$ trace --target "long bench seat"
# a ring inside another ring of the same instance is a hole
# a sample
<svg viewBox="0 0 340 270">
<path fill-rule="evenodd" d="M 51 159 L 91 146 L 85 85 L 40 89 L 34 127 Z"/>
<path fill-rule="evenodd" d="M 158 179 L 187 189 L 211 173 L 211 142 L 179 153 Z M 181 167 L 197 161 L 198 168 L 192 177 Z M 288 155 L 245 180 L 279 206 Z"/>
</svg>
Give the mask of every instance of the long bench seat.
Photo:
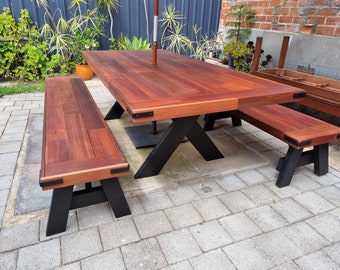
<svg viewBox="0 0 340 270">
<path fill-rule="evenodd" d="M 307 164 L 314 163 L 314 173 L 320 176 L 328 173 L 328 153 L 329 143 L 333 142 L 340 141 L 340 128 L 333 125 L 281 105 L 275 105 L 271 105 L 256 107 L 245 108 L 237 111 L 232 112 L 232 116 L 238 119 L 242 119 L 288 144 L 289 148 L 285 157 L 281 158 L 278 163 L 277 168 L 280 172 L 276 182 L 277 187 L 289 186 L 296 168 Z M 240 122 L 234 120 L 234 123 L 239 126 Z M 311 150 L 304 151 L 304 149 L 311 147 Z"/>
<path fill-rule="evenodd" d="M 52 198 L 46 233 L 47 236 L 66 231 L 69 210 L 94 204 L 109 201 L 116 217 L 129 215 L 131 212 L 117 177 L 128 175 L 129 166 L 124 156 L 85 84 L 79 77 L 55 77 L 46 79 L 43 136 L 41 169 L 39 183 L 43 190 L 53 189 Z M 92 183 L 99 181 L 101 185 Z M 80 189 L 83 185 L 85 188 Z"/>
</svg>

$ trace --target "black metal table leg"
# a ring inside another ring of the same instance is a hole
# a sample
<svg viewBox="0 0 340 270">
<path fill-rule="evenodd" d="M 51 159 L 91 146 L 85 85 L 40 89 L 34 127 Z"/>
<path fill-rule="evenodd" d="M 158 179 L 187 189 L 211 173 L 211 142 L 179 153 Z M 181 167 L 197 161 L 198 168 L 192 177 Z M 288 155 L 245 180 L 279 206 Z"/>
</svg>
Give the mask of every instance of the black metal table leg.
<svg viewBox="0 0 340 270">
<path fill-rule="evenodd" d="M 116 101 L 104 118 L 106 120 L 117 119 L 121 117 L 121 116 L 124 112 L 124 110 L 118 102 Z"/>
<path fill-rule="evenodd" d="M 206 160 L 213 160 L 221 158 L 225 158 L 209 137 L 202 129 L 200 125 L 195 121 L 195 122 L 192 127 L 186 135 L 188 139 L 194 146 L 205 159 Z"/>
<path fill-rule="evenodd" d="M 103 188 L 103 190 L 109 202 L 114 213 L 116 218 L 117 218 L 124 216 L 132 214 L 131 213 L 130 209 L 124 194 L 119 182 L 118 178 L 114 178 L 112 179 L 102 180 L 100 181 Z"/>
<path fill-rule="evenodd" d="M 139 178 L 157 175 L 171 156 L 186 135 L 203 156 L 209 160 L 214 158 L 221 158 L 223 156 L 210 139 L 198 124 L 197 120 L 199 116 L 191 116 L 182 118 L 174 119 L 172 123 L 159 142 L 154 148 L 140 168 L 133 177 Z"/>
<path fill-rule="evenodd" d="M 72 199 L 73 190 L 73 186 L 70 186 L 62 188 L 54 189 L 53 191 L 50 209 L 47 226 L 46 236 L 48 236 L 66 231 L 67 222 L 70 208 Z"/>
</svg>

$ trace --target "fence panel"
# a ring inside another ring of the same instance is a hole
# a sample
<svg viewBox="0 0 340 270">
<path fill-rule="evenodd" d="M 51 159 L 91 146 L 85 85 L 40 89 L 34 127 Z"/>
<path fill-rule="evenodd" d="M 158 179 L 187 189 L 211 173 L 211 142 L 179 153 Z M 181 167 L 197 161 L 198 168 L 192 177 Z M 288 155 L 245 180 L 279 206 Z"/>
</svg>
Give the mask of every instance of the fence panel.
<svg viewBox="0 0 340 270">
<path fill-rule="evenodd" d="M 221 4 L 221 0 L 159 0 L 159 19 L 161 19 L 163 12 L 168 4 L 173 4 L 176 8 L 178 12 L 184 15 L 184 33 L 191 39 L 193 39 L 193 25 L 197 25 L 201 30 L 201 34 L 211 37 L 216 33 L 218 29 Z M 148 34 L 151 42 L 153 31 L 153 4 L 154 0 L 121 0 L 118 12 L 114 14 L 114 26 L 113 31 L 115 39 L 122 33 L 126 35 L 147 38 Z M 16 19 L 20 17 L 20 10 L 24 8 L 28 10 L 31 17 L 38 27 L 42 26 L 46 18 L 44 16 L 44 10 L 36 4 L 36 0 L 0 0 L 0 13 L 5 6 L 12 8 L 11 9 Z M 64 17 L 69 18 L 73 15 L 69 10 L 70 0 L 49 0 L 49 4 L 52 15 L 54 12 L 57 17 L 59 11 Z M 109 21 L 105 26 L 106 36 L 101 39 L 102 48 L 108 49 L 109 27 Z M 84 9 L 89 8 L 94 8 L 97 2 L 93 0 L 88 0 Z M 159 31 L 158 36 L 161 37 L 162 32 L 161 23 L 159 23 Z M 144 1 L 146 4 L 146 10 L 144 6 Z"/>
</svg>

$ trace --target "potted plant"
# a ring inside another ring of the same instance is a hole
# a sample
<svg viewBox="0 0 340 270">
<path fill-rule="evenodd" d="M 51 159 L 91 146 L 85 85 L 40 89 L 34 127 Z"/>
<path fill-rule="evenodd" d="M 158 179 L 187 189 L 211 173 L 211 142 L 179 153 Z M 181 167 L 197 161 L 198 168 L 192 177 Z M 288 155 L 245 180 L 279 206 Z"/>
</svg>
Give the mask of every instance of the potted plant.
<svg viewBox="0 0 340 270">
<path fill-rule="evenodd" d="M 85 62 L 80 51 L 88 49 L 92 50 L 98 48 L 99 44 L 95 38 L 103 34 L 103 30 L 102 26 L 105 20 L 105 19 L 99 12 L 98 8 L 90 9 L 85 9 L 87 6 L 87 0 L 70 0 L 69 10 L 73 11 L 70 19 L 65 18 L 58 8 L 55 13 L 51 13 L 48 5 L 48 1 L 44 0 L 36 0 L 37 4 L 45 10 L 44 18 L 45 22 L 40 31 L 44 39 L 48 41 L 50 52 L 53 55 L 57 55 L 59 56 L 54 58 L 59 62 L 62 74 L 74 71 L 75 64 L 84 64 Z"/>
<path fill-rule="evenodd" d="M 99 43 L 96 39 L 97 33 L 92 28 L 88 27 L 83 30 L 79 29 L 75 30 L 73 34 L 70 37 L 70 46 L 72 54 L 72 58 L 75 64 L 75 68 L 76 74 L 84 80 L 88 80 L 92 79 L 93 75 L 93 71 L 89 65 L 86 62 L 82 54 L 82 51 L 87 50 L 95 50 L 99 48 Z"/>
<path fill-rule="evenodd" d="M 237 4 L 230 7 L 230 12 L 225 16 L 229 19 L 226 25 L 231 27 L 227 32 L 227 39 L 232 41 L 225 45 L 223 53 L 228 57 L 228 63 L 231 68 L 244 71 L 244 67 L 242 65 L 247 59 L 252 52 L 253 47 L 248 44 L 245 44 L 245 42 L 249 37 L 251 33 L 250 25 L 255 22 L 255 18 L 256 10 L 252 9 L 251 5 L 247 4 Z M 231 20 L 228 18 L 232 18 Z"/>
</svg>

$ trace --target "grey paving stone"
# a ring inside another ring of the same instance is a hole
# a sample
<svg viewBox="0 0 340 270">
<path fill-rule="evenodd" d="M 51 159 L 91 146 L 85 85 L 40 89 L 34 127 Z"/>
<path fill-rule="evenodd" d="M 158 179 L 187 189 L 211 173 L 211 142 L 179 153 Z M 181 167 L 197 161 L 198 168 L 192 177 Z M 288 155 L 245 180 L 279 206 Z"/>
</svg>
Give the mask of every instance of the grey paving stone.
<svg viewBox="0 0 340 270">
<path fill-rule="evenodd" d="M 92 228 L 90 229 L 81 231 L 67 235 L 61 237 L 61 243 L 62 259 L 64 263 L 70 263 L 98 253 L 102 251 L 101 241 L 99 235 L 97 228 Z"/>
<path fill-rule="evenodd" d="M 161 250 L 160 247 L 155 238 L 151 238 L 149 239 L 143 240 L 137 243 L 130 244 L 121 248 L 122 253 L 125 264 L 127 269 L 158 269 L 163 267 L 167 265 L 167 263 Z"/>
<path fill-rule="evenodd" d="M 283 217 L 273 210 L 270 206 L 266 205 L 264 206 L 248 210 L 245 213 L 263 230 L 261 231 L 267 232 L 284 226 L 288 223 Z"/>
<path fill-rule="evenodd" d="M 222 270 L 220 269 L 227 270 L 231 270 L 236 269 L 232 264 L 225 254 L 219 249 L 217 250 L 211 251 L 207 253 L 205 253 L 197 257 L 190 259 L 191 264 L 193 265 L 193 269 L 198 270 Z"/>
<path fill-rule="evenodd" d="M 140 237 L 138 233 L 134 223 L 131 216 L 118 219 L 111 223 L 105 225 L 99 226 L 99 230 L 103 245 L 105 250 L 107 250 L 129 244 L 140 240 Z"/>
<path fill-rule="evenodd" d="M 340 242 L 335 244 L 324 248 L 323 251 L 335 262 L 339 265 L 340 265 L 340 255 L 339 257 L 340 251 Z"/>
<path fill-rule="evenodd" d="M 11 113 L 9 110 L 7 110 L 5 111 L 0 109 L 1 110 L 0 119 L 1 121 L 5 120 L 7 122 L 10 117 Z M 3 107 L 2 109 L 4 109 L 4 107 L 8 106 L 12 106 L 13 104 L 13 102 L 11 102 L 3 100 L 3 101 L 0 102 L 0 108 Z"/>
<path fill-rule="evenodd" d="M 305 254 L 311 253 L 320 249 L 330 244 L 328 240 L 318 233 L 318 232 L 305 222 L 299 222 L 278 230 L 298 246 L 302 251 Z"/>
<path fill-rule="evenodd" d="M 266 183 L 264 184 L 265 186 L 279 197 L 282 199 L 292 197 L 296 195 L 301 194 L 301 191 L 300 191 L 291 185 L 282 188 L 278 188 L 275 184 L 275 182 L 269 182 L 271 183 Z"/>
<path fill-rule="evenodd" d="M 334 216 L 339 220 L 340 220 L 340 208 L 339 207 L 334 209 L 330 211 L 329 210 L 329 214 L 333 215 Z"/>
<path fill-rule="evenodd" d="M 75 262 L 70 264 L 67 264 L 63 266 L 52 269 L 55 270 L 82 270 L 80 265 L 80 261 Z"/>
<path fill-rule="evenodd" d="M 321 251 L 317 251 L 319 252 L 312 253 L 305 256 L 294 261 L 299 265 L 299 267 L 303 270 L 317 269 L 320 270 L 339 269 L 340 265 L 336 264 L 333 260 Z"/>
<path fill-rule="evenodd" d="M 18 157 L 18 153 L 15 152 L 13 153 L 14 152 L 10 153 L 0 154 L 0 161 L 1 175 L 12 175 L 15 173 L 17 157 Z M 3 135 L 2 138 L 4 137 Z"/>
<path fill-rule="evenodd" d="M 191 233 L 194 237 L 203 251 L 206 252 L 210 250 L 222 247 L 229 244 L 233 242 L 233 240 L 232 239 L 219 223 L 215 220 L 211 221 L 191 227 L 189 229 Z"/>
<path fill-rule="evenodd" d="M 106 270 L 111 270 L 113 269 L 118 270 L 122 270 L 126 269 L 124 263 L 122 256 L 119 249 L 112 249 L 114 250 L 107 251 L 87 258 L 82 260 L 81 262 L 82 270 L 91 270 L 95 269 Z"/>
<path fill-rule="evenodd" d="M 78 218 L 79 229 L 81 230 L 113 222 L 113 213 L 108 203 L 103 203 L 101 204 L 91 205 L 91 206 L 80 208 L 76 210 Z"/>
<path fill-rule="evenodd" d="M 233 213 L 241 212 L 248 209 L 255 207 L 256 207 L 255 203 L 250 200 L 247 196 L 240 191 L 234 191 L 236 192 L 231 192 L 217 197 L 226 205 L 226 207 Z"/>
<path fill-rule="evenodd" d="M 333 204 L 337 206 L 340 206 L 340 195 L 339 197 L 340 192 L 340 188 L 338 188 L 334 186 L 327 186 L 316 190 L 314 191 L 323 197 L 323 198 L 327 200 Z"/>
<path fill-rule="evenodd" d="M 292 270 L 300 270 L 302 269 L 298 267 L 293 261 L 289 261 L 271 269 L 272 270 L 289 270 L 287 269 Z"/>
<path fill-rule="evenodd" d="M 336 172 L 340 173 L 339 172 L 334 170 L 332 172 L 332 168 L 330 166 L 329 171 L 330 172 L 322 176 L 315 175 L 313 172 L 313 170 L 309 171 L 304 171 L 304 175 L 305 173 L 309 178 L 323 186 L 333 185 L 340 182 L 339 175 L 337 178 L 336 173 Z"/>
<path fill-rule="evenodd" d="M 235 175 L 234 174 L 232 175 L 227 175 L 225 176 L 221 179 L 216 180 L 217 184 L 223 188 L 227 192 L 239 190 L 244 188 L 248 186 L 239 178 Z"/>
<path fill-rule="evenodd" d="M 269 259 L 267 255 L 259 250 L 256 244 L 253 240 L 243 240 L 245 241 L 238 242 L 234 244 L 229 245 L 223 248 L 223 250 L 227 255 L 233 264 L 237 269 L 248 270 L 258 270 L 260 266 L 262 270 L 270 269 L 275 266 L 274 262 Z"/>
<path fill-rule="evenodd" d="M 278 173 L 278 172 L 273 165 L 268 165 L 270 166 L 265 166 L 255 169 L 259 172 L 265 176 L 270 182 L 270 184 L 273 184 L 273 181 L 276 180 Z"/>
<path fill-rule="evenodd" d="M 266 140 L 267 145 L 268 144 L 275 149 L 279 149 L 280 148 L 284 149 L 285 153 L 286 152 L 287 144 L 284 142 L 276 138 L 273 137 Z"/>
<path fill-rule="evenodd" d="M 223 227 L 224 228 L 225 228 L 227 232 L 235 241 L 239 241 L 248 238 L 252 237 L 256 235 L 261 234 L 261 231 L 259 227 L 248 217 L 243 213 L 240 213 L 236 214 L 221 218 L 219 221 Z"/>
<path fill-rule="evenodd" d="M 256 142 L 252 142 L 247 145 L 249 147 L 253 149 L 254 151 L 262 153 L 260 152 L 267 152 L 273 148 L 268 144 L 262 141 L 254 141 Z"/>
<path fill-rule="evenodd" d="M 181 229 L 187 227 L 203 222 L 203 220 L 199 213 L 195 209 L 191 204 L 186 204 L 178 206 L 172 208 L 166 209 L 164 211 L 171 223 L 175 230 Z"/>
<path fill-rule="evenodd" d="M 75 210 L 73 210 L 69 211 L 69 212 L 67 224 L 66 231 L 61 233 L 46 237 L 46 233 L 48 218 L 48 216 L 46 216 L 41 220 L 40 225 L 40 241 L 44 241 L 48 239 L 57 238 L 59 238 L 64 235 L 71 234 L 78 231 L 77 217 L 76 216 Z"/>
<path fill-rule="evenodd" d="M 227 215 L 231 214 L 231 213 L 227 207 L 216 197 L 212 197 L 210 198 L 204 199 L 197 201 L 192 202 L 193 205 L 198 211 L 205 221 L 207 221 L 220 218 Z"/>
<path fill-rule="evenodd" d="M 52 190 L 48 190 L 44 191 L 38 186 L 37 187 L 37 182 L 39 178 L 39 174 L 41 166 L 40 164 L 30 164 L 28 165 L 23 165 L 19 175 L 20 181 L 15 204 L 15 215 L 23 215 L 29 213 L 35 212 L 41 210 L 47 209 L 50 207 L 52 194 Z"/>
<path fill-rule="evenodd" d="M 166 234 L 161 235 L 157 237 L 158 241 L 167 260 L 170 264 L 174 264 L 188 259 L 199 255 L 202 253 L 199 247 L 194 238 L 187 229 L 183 229 L 183 230 L 171 232 Z"/>
<path fill-rule="evenodd" d="M 39 238 L 39 221 L 31 221 L 28 222 L 17 224 L 7 227 L 3 227 L 0 232 L 0 252 L 8 251 L 16 249 L 37 243 Z"/>
<path fill-rule="evenodd" d="M 23 134 L 25 132 L 26 128 L 27 120 L 14 121 L 10 120 L 12 119 L 11 117 L 9 121 L 8 121 L 5 129 L 3 135 L 7 135 L 19 133 Z"/>
<path fill-rule="evenodd" d="M 150 212 L 157 211 L 167 208 L 171 207 L 174 205 L 165 191 L 158 191 L 160 192 L 155 192 L 143 195 L 139 197 L 144 208 L 146 212 Z"/>
<path fill-rule="evenodd" d="M 162 211 L 157 211 L 159 212 L 154 212 L 142 215 L 136 216 L 133 217 L 134 220 L 139 233 L 142 239 L 144 238 L 148 238 L 154 236 L 174 230 L 166 216 Z"/>
<path fill-rule="evenodd" d="M 241 180 L 249 186 L 252 186 L 261 184 L 269 181 L 269 179 L 267 178 L 262 174 L 255 170 L 247 170 L 249 171 L 240 172 L 236 174 Z"/>
<path fill-rule="evenodd" d="M 12 134 L 2 135 L 0 141 L 0 143 L 8 143 L 12 142 L 23 141 L 24 135 L 24 133 L 15 133 L 17 134 Z"/>
<path fill-rule="evenodd" d="M 59 239 L 54 239 L 47 241 L 43 242 L 30 246 L 25 247 L 19 250 L 17 264 L 17 269 L 49 269 L 54 268 L 60 266 L 61 262 L 60 249 L 60 243 Z"/>
<path fill-rule="evenodd" d="M 293 186 L 299 190 L 304 192 L 305 191 L 309 191 L 314 190 L 321 187 L 322 186 L 318 183 L 314 181 L 308 176 L 304 173 L 296 173 L 293 178 L 291 184 Z"/>
<path fill-rule="evenodd" d="M 335 207 L 334 205 L 330 203 L 319 195 L 314 192 L 309 192 L 303 193 L 301 194 L 293 197 L 296 201 L 302 205 L 314 214 L 316 215 L 330 210 L 334 208 Z"/>
<path fill-rule="evenodd" d="M 141 202 L 138 196 L 134 196 L 136 197 L 131 197 L 127 198 L 127 201 L 130 208 L 132 214 L 135 215 L 145 214 L 145 211 Z"/>
<path fill-rule="evenodd" d="M 340 241 L 340 220 L 329 212 L 328 213 L 324 213 L 306 220 L 306 222 L 312 226 L 315 229 L 322 235 L 328 239 L 329 241 L 334 243 L 338 241 Z"/>
<path fill-rule="evenodd" d="M 226 193 L 225 192 L 215 181 L 205 181 L 200 183 L 194 184 L 192 185 L 193 189 L 198 193 L 201 198 L 207 198 L 222 194 Z"/>
<path fill-rule="evenodd" d="M 242 191 L 248 198 L 254 202 L 256 206 L 260 206 L 262 205 L 271 203 L 278 200 L 280 198 L 263 185 L 258 185 L 256 186 L 252 186 L 242 190 Z"/>
<path fill-rule="evenodd" d="M 9 189 L 0 189 L 0 207 L 5 207 L 7 202 L 7 200 L 9 193 Z"/>
<path fill-rule="evenodd" d="M 169 190 L 167 192 L 169 196 L 174 203 L 175 205 L 179 205 L 194 201 L 201 199 L 191 186 L 181 186 L 177 188 Z"/>
<path fill-rule="evenodd" d="M 20 151 L 22 144 L 22 142 L 20 141 L 12 141 L 14 142 L 10 142 L 2 143 L 0 145 L 0 154 L 9 153 L 16 153 Z"/>
<path fill-rule="evenodd" d="M 312 216 L 312 213 L 307 210 L 297 202 L 290 198 L 282 200 L 273 203 L 271 206 L 276 211 L 285 218 L 288 222 L 292 223 L 303 220 Z"/>
<path fill-rule="evenodd" d="M 0 224 L 2 224 L 3 218 L 5 211 L 5 207 L 0 207 Z"/>
<path fill-rule="evenodd" d="M 26 117 L 30 114 L 30 110 L 20 110 L 18 111 L 14 111 L 11 113 L 11 117 L 17 116 L 21 116 Z"/>
<path fill-rule="evenodd" d="M 277 230 L 255 237 L 254 239 L 256 246 L 270 258 L 277 265 L 293 260 L 300 257 L 304 255 L 300 248 L 296 245 L 279 230 Z"/>
<path fill-rule="evenodd" d="M 164 268 L 161 269 L 163 270 L 193 270 L 192 266 L 191 265 L 188 261 L 184 261 L 182 262 L 168 266 Z"/>
<path fill-rule="evenodd" d="M 0 269 L 8 270 L 12 270 L 16 269 L 17 254 L 18 252 L 17 250 L 15 251 L 3 253 L 0 253 Z"/>
</svg>

